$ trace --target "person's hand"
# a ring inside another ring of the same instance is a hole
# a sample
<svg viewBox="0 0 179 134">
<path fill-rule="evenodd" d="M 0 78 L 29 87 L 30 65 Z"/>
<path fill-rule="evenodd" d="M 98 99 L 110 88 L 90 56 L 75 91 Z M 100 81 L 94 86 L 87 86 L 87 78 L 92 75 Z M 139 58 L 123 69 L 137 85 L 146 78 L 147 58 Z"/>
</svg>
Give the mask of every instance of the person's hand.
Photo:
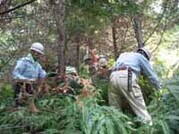
<svg viewBox="0 0 179 134">
<path fill-rule="evenodd" d="M 159 83 L 157 86 L 157 90 L 159 91 L 163 89 L 163 87 L 164 87 L 162 83 Z"/>
</svg>

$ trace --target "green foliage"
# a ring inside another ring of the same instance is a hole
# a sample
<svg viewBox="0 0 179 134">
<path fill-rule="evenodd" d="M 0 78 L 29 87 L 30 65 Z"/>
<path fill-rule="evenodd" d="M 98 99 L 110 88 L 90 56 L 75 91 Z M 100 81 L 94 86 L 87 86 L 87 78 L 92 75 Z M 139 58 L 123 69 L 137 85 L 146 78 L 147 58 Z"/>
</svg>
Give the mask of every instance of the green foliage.
<svg viewBox="0 0 179 134">
<path fill-rule="evenodd" d="M 78 118 L 80 130 L 82 130 L 83 133 L 88 134 L 94 133 L 95 134 L 108 134 L 123 133 L 125 134 L 126 132 L 127 134 L 130 129 L 130 125 L 127 124 L 127 121 L 130 121 L 130 118 L 116 110 L 117 109 L 107 107 L 105 106 L 101 106 L 97 105 L 95 99 L 84 99 L 82 102 L 81 106 L 80 103 L 75 103 L 73 110 L 68 110 L 71 111 L 69 116 L 68 114 L 68 117 L 76 117 L 76 116 L 78 112 Z M 75 110 L 77 111 L 72 111 Z"/>
<path fill-rule="evenodd" d="M 97 86 L 97 89 L 102 97 L 97 100 L 94 98 L 88 98 L 79 100 L 75 100 L 69 96 L 63 97 L 56 95 L 51 95 L 41 98 L 37 98 L 36 103 L 41 113 L 33 114 L 27 111 L 27 106 L 19 108 L 13 108 L 13 91 L 11 86 L 7 84 L 3 85 L 0 91 L 0 131 L 2 134 L 37 133 L 48 133 L 53 134 L 57 133 L 66 134 L 106 134 L 121 134 L 125 133 L 134 134 L 132 133 L 147 134 L 172 134 L 179 133 L 178 127 L 179 125 L 179 94 L 178 90 L 179 84 L 178 73 L 177 69 L 172 73 L 176 75 L 170 75 L 170 79 L 166 77 L 171 66 L 168 61 L 173 61 L 178 55 L 177 51 L 178 45 L 178 25 L 171 29 L 174 29 L 163 36 L 162 48 L 168 49 L 166 51 L 162 51 L 158 54 L 160 58 L 163 57 L 168 62 L 163 62 L 164 60 L 158 59 L 155 69 L 162 78 L 167 78 L 164 82 L 165 87 L 164 91 L 158 92 L 151 87 L 145 79 L 141 79 L 141 86 L 144 91 L 144 95 L 146 102 L 149 106 L 148 108 L 153 118 L 153 126 L 144 125 L 137 127 L 133 120 L 133 119 L 111 107 L 105 106 L 107 103 L 107 92 L 109 85 L 104 81 L 100 81 Z M 48 50 L 52 49 L 52 55 L 54 59 L 54 46 L 50 46 L 51 45 L 56 44 L 56 25 L 54 24 L 53 15 L 51 14 L 47 3 L 44 2 L 39 4 L 35 3 L 26 8 L 19 9 L 11 14 L 12 19 L 7 25 L 3 25 L 3 28 L 8 32 L 0 32 L 0 73 L 8 70 L 7 68 L 12 64 L 11 55 L 18 57 L 18 55 L 14 55 L 14 51 L 20 46 L 19 53 L 23 51 L 27 51 L 28 45 L 32 42 L 36 40 L 42 41 L 46 44 L 50 44 Z M 111 20 L 123 14 L 131 16 L 137 12 L 142 12 L 145 6 L 140 6 L 125 0 L 76 0 L 67 1 L 67 24 L 68 36 L 79 36 L 81 33 L 94 35 L 94 31 L 107 28 Z M 170 4 L 166 17 L 168 22 L 170 20 L 171 24 L 176 24 L 177 14 L 175 6 L 169 0 Z M 161 25 L 158 29 L 156 36 L 152 38 L 151 44 L 157 44 L 159 38 L 158 33 L 163 28 L 166 21 L 162 21 Z M 83 67 L 80 70 L 80 75 L 86 78 L 89 78 L 87 68 Z M 172 58 L 168 55 L 169 49 L 171 54 L 176 53 L 176 57 Z M 151 17 L 147 24 L 152 26 Z M 111 65 L 115 62 L 111 60 L 109 63 Z M 16 5 L 19 0 L 12 3 Z M 145 0 L 145 2 L 153 3 L 151 1 Z M 143 31 L 150 33 L 148 29 Z M 166 28 L 171 28 L 172 25 Z M 18 17 L 14 19 L 13 17 Z"/>
<path fill-rule="evenodd" d="M 0 131 L 3 133 L 13 133 L 15 134 L 28 132 L 31 133 L 41 132 L 42 133 L 49 133 L 53 134 L 58 133 L 63 134 L 89 134 L 93 133 L 100 134 L 114 134 L 118 133 L 125 134 L 139 133 L 144 134 L 158 134 L 162 133 L 169 134 L 174 134 L 179 132 L 178 128 L 179 122 L 179 99 L 178 101 L 179 94 L 177 89 L 179 80 L 178 75 L 173 77 L 169 80 L 167 80 L 166 85 L 162 91 L 152 91 L 154 92 L 151 96 L 151 100 L 148 107 L 153 119 L 153 126 L 151 127 L 147 125 L 136 126 L 135 120 L 126 114 L 120 112 L 116 109 L 112 107 L 106 106 L 103 102 L 103 105 L 99 105 L 100 103 L 99 98 L 90 97 L 84 98 L 80 98 L 74 99 L 73 97 L 67 96 L 51 95 L 40 98 L 37 98 L 36 103 L 41 113 L 33 114 L 27 111 L 27 106 L 18 108 L 19 109 L 13 108 L 12 103 L 12 90 L 10 86 L 5 84 L 1 90 L 1 96 L 0 119 Z M 107 89 L 104 83 L 97 88 L 101 88 L 102 94 L 106 94 L 104 89 Z"/>
<path fill-rule="evenodd" d="M 80 70 L 79 75 L 84 78 L 89 78 L 89 72 L 88 65 L 82 64 L 80 64 Z"/>
<path fill-rule="evenodd" d="M 99 102 L 97 102 L 101 105 L 108 105 L 108 91 L 110 87 L 109 81 L 105 79 L 97 79 L 95 83 L 97 84 L 95 84 L 97 89 L 99 93 Z"/>
<path fill-rule="evenodd" d="M 77 34 L 81 32 L 81 33 L 85 32 L 87 33 L 91 33 L 94 37 L 94 31 L 96 31 L 100 29 L 103 29 L 110 24 L 111 24 L 112 20 L 121 15 L 132 15 L 138 12 L 142 12 L 142 11 L 145 6 L 145 4 L 142 6 L 140 6 L 131 1 L 127 1 L 123 0 L 119 1 L 113 0 L 88 0 L 89 1 L 83 0 L 79 0 L 81 1 L 76 0 L 72 0 L 67 4 L 68 10 L 67 25 L 69 33 Z"/>
<path fill-rule="evenodd" d="M 63 119 L 66 113 L 63 114 L 63 108 L 64 104 L 66 106 L 73 101 L 69 98 L 64 98 L 63 101 L 60 99 L 63 99 L 58 96 L 54 96 L 53 98 L 45 98 L 41 100 L 38 101 L 38 107 L 40 107 L 41 113 L 42 114 L 33 114 L 27 111 L 28 110 L 24 107 L 23 107 L 16 109 L 11 108 L 10 110 L 0 114 L 2 117 L 0 120 L 0 130 L 4 131 L 5 130 L 16 133 L 30 132 L 32 133 L 36 131 L 39 132 L 37 131 L 42 132 L 40 131 L 52 133 L 58 132 L 64 127 L 67 122 L 61 122 L 61 119 Z"/>
<path fill-rule="evenodd" d="M 12 34 L 7 31 L 8 32 L 4 32 L 0 31 L 0 77 L 2 77 L 4 73 L 9 67 L 9 65 L 11 65 L 13 60 L 14 50 L 15 49 L 17 49 L 14 46 L 13 42 L 14 44 L 14 41 L 12 35 Z"/>
<path fill-rule="evenodd" d="M 115 63 L 115 59 L 111 58 L 108 60 L 108 67 L 111 68 Z"/>
<path fill-rule="evenodd" d="M 144 98 L 145 101 L 147 105 L 150 103 L 154 96 L 155 98 L 156 96 L 154 91 L 156 90 L 154 88 L 150 83 L 146 77 L 142 77 L 142 75 L 139 80 L 139 84 L 142 90 L 142 91 Z"/>
<path fill-rule="evenodd" d="M 4 84 L 1 86 L 0 93 L 1 91 L 0 99 L 2 99 L 2 100 L 7 98 L 12 97 L 13 92 L 12 87 L 12 86 L 6 83 L 2 83 Z"/>
<path fill-rule="evenodd" d="M 155 126 L 159 126 L 155 128 L 154 127 L 155 131 L 157 131 L 159 134 L 162 130 L 164 134 L 165 133 L 170 134 L 170 133 L 174 134 L 179 132 L 179 130 L 177 126 L 179 125 L 179 99 L 178 101 L 179 94 L 178 90 L 179 82 L 179 78 L 178 76 L 176 77 L 172 77 L 172 78 L 165 81 L 166 83 L 166 89 L 163 89 L 163 91 L 159 92 L 160 98 L 156 99 L 158 98 L 153 99 L 153 102 L 151 102 L 150 109 L 154 117 L 155 125 Z"/>
<path fill-rule="evenodd" d="M 0 106 L 0 110 L 4 109 L 5 108 L 10 105 L 12 100 L 13 94 L 12 86 L 6 83 L 3 83 L 3 84 L 0 90 L 0 102 L 1 100 Z"/>
</svg>

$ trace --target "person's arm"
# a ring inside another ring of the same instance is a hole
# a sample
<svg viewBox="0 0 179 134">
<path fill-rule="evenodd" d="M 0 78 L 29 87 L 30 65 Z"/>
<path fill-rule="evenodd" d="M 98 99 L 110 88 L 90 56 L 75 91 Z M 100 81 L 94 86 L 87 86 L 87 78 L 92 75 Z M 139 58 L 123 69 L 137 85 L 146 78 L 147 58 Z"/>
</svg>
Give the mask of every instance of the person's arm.
<svg viewBox="0 0 179 134">
<path fill-rule="evenodd" d="M 157 75 L 153 69 L 151 65 L 148 60 L 144 57 L 139 60 L 141 60 L 141 64 L 142 72 L 145 73 L 143 74 L 147 76 L 152 85 L 155 85 L 153 86 L 157 89 L 160 89 L 161 88 L 161 84 L 159 79 Z"/>
<path fill-rule="evenodd" d="M 47 73 L 46 72 L 39 63 L 39 69 L 38 80 L 40 84 L 44 82 L 46 77 L 47 77 Z"/>
<path fill-rule="evenodd" d="M 89 48 L 89 52 L 91 55 L 94 63 L 98 62 L 98 56 L 90 49 Z"/>
</svg>

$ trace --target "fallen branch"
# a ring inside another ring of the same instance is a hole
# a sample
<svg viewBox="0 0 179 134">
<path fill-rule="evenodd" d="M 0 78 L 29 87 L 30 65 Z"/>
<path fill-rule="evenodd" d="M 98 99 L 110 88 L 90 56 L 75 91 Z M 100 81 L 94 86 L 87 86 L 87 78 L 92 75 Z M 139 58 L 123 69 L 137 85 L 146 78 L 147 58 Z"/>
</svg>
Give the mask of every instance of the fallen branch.
<svg viewBox="0 0 179 134">
<path fill-rule="evenodd" d="M 27 2 L 16 6 L 16 7 L 10 9 L 2 12 L 0 12 L 0 15 L 3 15 L 13 11 L 20 8 L 25 6 L 37 0 L 31 0 Z"/>
</svg>

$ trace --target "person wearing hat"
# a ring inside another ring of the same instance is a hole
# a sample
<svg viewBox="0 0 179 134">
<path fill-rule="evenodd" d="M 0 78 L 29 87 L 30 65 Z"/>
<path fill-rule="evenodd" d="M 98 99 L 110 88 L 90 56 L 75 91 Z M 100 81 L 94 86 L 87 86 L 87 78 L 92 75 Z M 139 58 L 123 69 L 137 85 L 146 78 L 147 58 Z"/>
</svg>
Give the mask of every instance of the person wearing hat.
<svg viewBox="0 0 179 134">
<path fill-rule="evenodd" d="M 93 54 L 91 50 L 89 53 L 90 54 L 85 55 L 83 60 L 84 60 L 85 65 L 89 66 L 88 67 L 89 73 L 89 75 L 92 79 L 93 82 L 93 78 L 96 74 L 98 62 L 98 60 L 94 53 Z"/>
<path fill-rule="evenodd" d="M 141 74 L 145 75 L 156 89 L 160 89 L 161 85 L 159 79 L 157 75 L 152 68 L 151 64 L 149 62 L 151 55 L 148 50 L 143 47 L 144 48 L 140 48 L 135 52 L 126 52 L 121 54 L 118 58 L 115 64 L 112 68 L 112 72 L 110 76 L 110 82 L 112 86 L 112 88 L 109 92 L 109 103 L 111 106 L 115 106 L 117 109 L 122 110 L 122 105 L 125 99 L 135 114 L 140 119 L 142 123 L 146 123 L 150 125 L 152 125 L 152 120 L 151 116 L 148 111 L 145 103 L 141 89 L 138 83 L 138 79 Z"/>
<path fill-rule="evenodd" d="M 102 55 L 102 56 L 99 57 L 98 66 L 97 73 L 97 77 L 100 79 L 104 79 L 108 80 L 109 71 L 108 66 L 108 62 L 106 57 Z"/>
<path fill-rule="evenodd" d="M 25 85 L 26 90 L 29 94 L 33 94 L 33 92 L 32 85 L 28 83 L 30 82 L 39 84 L 43 83 L 46 76 L 46 72 L 42 67 L 39 62 L 39 61 L 44 54 L 44 48 L 42 44 L 38 42 L 34 43 L 33 43 L 30 48 L 30 53 L 25 57 L 23 57 L 18 60 L 12 73 L 12 77 L 15 82 L 14 85 L 14 94 L 15 102 L 17 106 L 22 104 L 18 101 L 19 97 L 20 91 L 25 80 L 27 82 Z"/>
</svg>

